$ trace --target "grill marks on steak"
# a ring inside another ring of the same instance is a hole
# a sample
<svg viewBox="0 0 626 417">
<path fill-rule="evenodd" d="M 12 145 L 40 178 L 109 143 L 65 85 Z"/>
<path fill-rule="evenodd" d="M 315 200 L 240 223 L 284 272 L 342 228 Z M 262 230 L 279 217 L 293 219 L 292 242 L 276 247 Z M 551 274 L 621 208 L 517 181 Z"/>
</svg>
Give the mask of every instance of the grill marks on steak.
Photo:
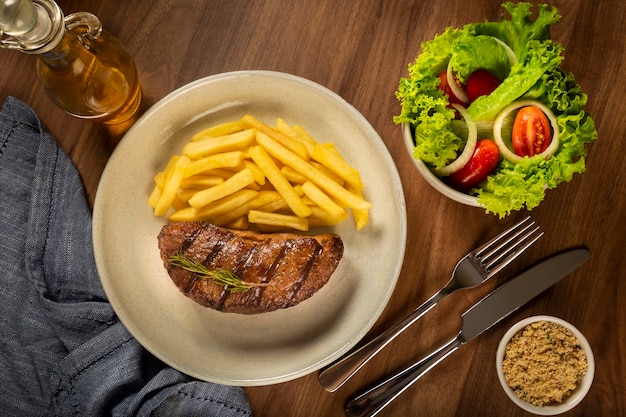
<svg viewBox="0 0 626 417">
<path fill-rule="evenodd" d="M 339 236 L 332 234 L 305 236 L 287 233 L 265 234 L 248 231 L 231 230 L 200 222 L 175 222 L 164 226 L 158 237 L 162 260 L 172 280 L 182 293 L 204 306 L 218 310 L 248 314 L 266 312 L 295 305 L 309 298 L 327 283 L 343 255 L 343 244 Z M 180 251 L 185 256 L 200 262 L 209 269 L 222 268 L 230 270 L 245 282 L 268 284 L 239 292 L 230 292 L 227 288 L 172 264 L 168 259 Z"/>
</svg>

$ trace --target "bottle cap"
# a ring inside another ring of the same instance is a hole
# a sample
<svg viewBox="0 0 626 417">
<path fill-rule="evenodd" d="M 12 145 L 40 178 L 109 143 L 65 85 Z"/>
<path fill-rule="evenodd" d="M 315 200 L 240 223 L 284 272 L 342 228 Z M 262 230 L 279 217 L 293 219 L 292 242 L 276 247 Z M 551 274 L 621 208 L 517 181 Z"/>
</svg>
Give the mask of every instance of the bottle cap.
<svg viewBox="0 0 626 417">
<path fill-rule="evenodd" d="M 26 53 L 37 54 L 45 53 L 53 48 L 60 42 L 65 30 L 63 12 L 53 0 L 0 0 L 4 3 L 0 7 L 0 47 L 19 50 Z"/>
</svg>

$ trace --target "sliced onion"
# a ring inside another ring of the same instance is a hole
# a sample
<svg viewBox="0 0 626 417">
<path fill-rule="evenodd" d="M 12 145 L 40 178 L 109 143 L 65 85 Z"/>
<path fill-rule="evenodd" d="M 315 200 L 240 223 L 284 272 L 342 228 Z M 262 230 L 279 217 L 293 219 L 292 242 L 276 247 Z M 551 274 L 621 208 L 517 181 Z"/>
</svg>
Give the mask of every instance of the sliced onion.
<svg viewBox="0 0 626 417">
<path fill-rule="evenodd" d="M 494 37 L 491 38 L 497 43 L 504 48 L 508 58 L 511 67 L 518 63 L 518 61 L 517 57 L 512 49 L 505 42 L 498 38 Z"/>
<path fill-rule="evenodd" d="M 549 120 L 553 131 L 550 145 L 540 154 L 543 159 L 548 159 L 556 152 L 559 146 L 559 129 L 556 117 L 550 109 L 542 103 L 535 100 L 520 100 L 512 103 L 505 107 L 498 115 L 495 120 L 493 128 L 494 140 L 498 146 L 504 158 L 514 163 L 519 163 L 524 157 L 518 155 L 508 146 L 504 143 L 501 132 L 503 123 L 508 114 L 519 108 L 530 106 L 534 106 L 540 109 L 546 116 Z"/>
<path fill-rule="evenodd" d="M 469 103 L 469 99 L 466 92 L 458 85 L 454 77 L 452 70 L 452 66 L 451 64 L 452 60 L 449 60 L 447 68 L 447 73 L 446 75 L 448 84 L 454 94 L 461 102 L 465 103 Z"/>
<path fill-rule="evenodd" d="M 472 156 L 477 142 L 477 128 L 475 123 L 471 118 L 465 108 L 458 104 L 452 104 L 453 107 L 459 112 L 466 122 L 468 129 L 468 136 L 464 150 L 452 163 L 444 167 L 434 171 L 437 176 L 446 176 L 450 175 L 464 167 L 468 163 Z"/>
</svg>

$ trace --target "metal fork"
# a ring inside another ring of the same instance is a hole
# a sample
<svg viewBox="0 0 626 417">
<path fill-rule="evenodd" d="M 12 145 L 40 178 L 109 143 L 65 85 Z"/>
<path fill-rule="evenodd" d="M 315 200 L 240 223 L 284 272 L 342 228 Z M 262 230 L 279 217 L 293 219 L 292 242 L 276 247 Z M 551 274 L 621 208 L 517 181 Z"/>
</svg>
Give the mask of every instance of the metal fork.
<svg viewBox="0 0 626 417">
<path fill-rule="evenodd" d="M 475 287 L 492 277 L 508 265 L 542 236 L 544 232 L 539 232 L 539 227 L 530 217 L 526 217 L 488 242 L 469 253 L 459 260 L 454 269 L 450 281 L 438 292 L 402 320 L 357 350 L 347 355 L 320 371 L 318 377 L 321 384 L 327 391 L 334 392 L 339 388 L 397 336 L 414 323 L 446 296 L 457 290 Z"/>
</svg>

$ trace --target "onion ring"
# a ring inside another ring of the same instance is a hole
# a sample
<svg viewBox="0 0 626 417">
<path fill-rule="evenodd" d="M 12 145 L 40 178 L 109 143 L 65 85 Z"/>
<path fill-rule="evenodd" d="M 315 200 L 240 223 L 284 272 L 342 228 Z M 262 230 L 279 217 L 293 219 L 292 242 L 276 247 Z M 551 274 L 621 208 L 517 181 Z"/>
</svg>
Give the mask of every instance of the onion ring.
<svg viewBox="0 0 626 417">
<path fill-rule="evenodd" d="M 459 112 L 466 122 L 468 129 L 468 136 L 464 150 L 452 163 L 434 171 L 437 176 L 446 176 L 450 175 L 464 167 L 468 163 L 472 156 L 477 142 L 477 128 L 475 123 L 471 118 L 465 108 L 457 104 L 451 104 Z"/>
<path fill-rule="evenodd" d="M 462 102 L 467 104 L 469 101 L 467 94 L 457 83 L 452 72 L 452 67 L 451 62 L 452 62 L 451 58 L 448 62 L 448 64 L 446 72 L 446 76 L 448 84 L 454 95 Z"/>
<path fill-rule="evenodd" d="M 550 109 L 542 103 L 537 100 L 525 100 L 515 101 L 504 108 L 498 115 L 495 120 L 493 128 L 494 140 L 498 146 L 502 155 L 509 161 L 515 163 L 519 163 L 524 157 L 515 154 L 504 142 L 502 135 L 502 126 L 506 116 L 513 111 L 522 107 L 534 106 L 540 109 L 550 121 L 553 130 L 551 142 L 549 146 L 542 153 L 538 154 L 544 159 L 550 158 L 557 150 L 559 146 L 559 129 L 556 117 Z"/>
<path fill-rule="evenodd" d="M 504 48 L 506 53 L 511 67 L 518 63 L 518 61 L 517 57 L 512 49 L 505 42 L 498 38 L 494 37 L 491 38 L 497 43 Z"/>
</svg>

